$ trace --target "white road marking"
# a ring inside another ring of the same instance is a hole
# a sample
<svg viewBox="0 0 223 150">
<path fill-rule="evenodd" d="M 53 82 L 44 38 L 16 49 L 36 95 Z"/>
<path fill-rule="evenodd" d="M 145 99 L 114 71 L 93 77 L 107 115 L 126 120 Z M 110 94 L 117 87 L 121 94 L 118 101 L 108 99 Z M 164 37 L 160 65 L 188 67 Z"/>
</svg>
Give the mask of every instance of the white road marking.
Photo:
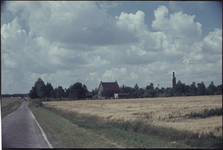
<svg viewBox="0 0 223 150">
<path fill-rule="evenodd" d="M 35 118 L 32 112 L 30 111 L 32 116 L 36 122 L 41 131 L 42 134 L 45 140 L 50 148 L 53 148 L 49 141 L 48 140 L 44 132 Z"/>
<path fill-rule="evenodd" d="M 31 111 L 30 109 L 30 112 L 32 116 L 37 124 L 41 131 L 42 135 L 50 148 L 53 148 L 49 141 L 48 141 L 47 137 L 39 124 L 35 118 L 35 117 Z M 26 108 L 28 104 L 29 103 L 26 103 Z"/>
</svg>

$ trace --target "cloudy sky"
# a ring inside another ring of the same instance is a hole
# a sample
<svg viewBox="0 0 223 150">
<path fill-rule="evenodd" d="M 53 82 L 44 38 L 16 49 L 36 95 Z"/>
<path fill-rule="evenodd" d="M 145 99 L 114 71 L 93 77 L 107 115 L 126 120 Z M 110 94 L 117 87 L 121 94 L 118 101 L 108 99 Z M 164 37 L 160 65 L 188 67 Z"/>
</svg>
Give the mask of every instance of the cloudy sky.
<svg viewBox="0 0 223 150">
<path fill-rule="evenodd" d="M 89 91 L 99 86 L 100 81 L 109 82 L 117 81 L 119 86 L 124 85 L 133 87 L 136 83 L 141 87 L 145 87 L 152 82 L 155 86 L 166 87 L 172 87 L 172 73 L 175 72 L 177 80 L 189 85 L 194 81 L 199 84 L 202 80 L 207 87 L 213 80 L 215 85 L 222 84 L 222 3 L 218 2 L 149 2 L 144 1 L 140 2 L 90 2 L 78 2 L 74 1 L 60 2 L 45 1 L 31 2 L 18 2 L 13 1 L 3 3 L 1 7 L 1 90 L 2 94 L 27 93 L 39 78 L 43 79 L 46 85 L 47 81 L 52 84 L 54 88 L 60 85 L 64 88 L 68 88 L 72 84 L 79 82 L 86 85 Z"/>
</svg>

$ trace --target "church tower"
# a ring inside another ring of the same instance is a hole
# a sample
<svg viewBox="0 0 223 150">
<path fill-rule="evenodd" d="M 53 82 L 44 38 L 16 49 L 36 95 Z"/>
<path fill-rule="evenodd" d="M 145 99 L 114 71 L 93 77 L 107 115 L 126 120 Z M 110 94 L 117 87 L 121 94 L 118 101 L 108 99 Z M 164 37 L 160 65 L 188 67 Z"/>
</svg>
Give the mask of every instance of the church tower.
<svg viewBox="0 0 223 150">
<path fill-rule="evenodd" d="M 173 72 L 172 87 L 173 88 L 175 88 L 176 84 L 176 82 L 175 73 Z"/>
</svg>

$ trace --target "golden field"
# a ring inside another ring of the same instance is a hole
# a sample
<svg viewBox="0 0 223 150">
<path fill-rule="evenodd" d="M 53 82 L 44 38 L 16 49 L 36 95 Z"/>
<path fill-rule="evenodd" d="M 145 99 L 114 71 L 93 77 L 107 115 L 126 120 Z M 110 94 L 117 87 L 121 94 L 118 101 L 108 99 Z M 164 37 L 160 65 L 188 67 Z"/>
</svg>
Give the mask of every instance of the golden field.
<svg viewBox="0 0 223 150">
<path fill-rule="evenodd" d="M 205 134 L 211 131 L 218 136 L 222 136 L 222 116 L 216 116 L 204 118 L 197 118 L 189 119 L 181 117 L 188 113 L 192 112 L 198 112 L 207 108 L 208 109 L 219 107 L 222 107 L 222 95 L 214 95 L 212 96 L 201 96 L 179 97 L 150 98 L 132 99 L 124 99 L 94 100 L 62 101 L 58 101 L 42 102 L 47 106 L 58 108 L 63 110 L 67 112 L 77 112 L 80 114 L 84 115 L 88 114 L 92 115 L 96 115 L 100 117 L 105 120 L 108 119 L 120 120 L 118 119 L 130 120 L 138 118 L 145 116 L 150 119 L 146 119 L 145 121 L 154 125 L 168 127 L 172 127 L 179 130 L 187 130 L 201 134 Z M 170 119 L 169 114 L 178 117 Z"/>
</svg>

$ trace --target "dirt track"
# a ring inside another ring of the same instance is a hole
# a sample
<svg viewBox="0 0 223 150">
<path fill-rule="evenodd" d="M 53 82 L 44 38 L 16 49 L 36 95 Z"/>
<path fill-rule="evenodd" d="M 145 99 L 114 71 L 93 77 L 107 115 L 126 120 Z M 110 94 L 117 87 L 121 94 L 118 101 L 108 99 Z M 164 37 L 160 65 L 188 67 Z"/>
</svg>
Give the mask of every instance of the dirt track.
<svg viewBox="0 0 223 150">
<path fill-rule="evenodd" d="M 70 101 L 62 101 L 44 102 L 44 104 L 58 108 L 62 109 L 69 112 L 77 112 L 81 114 L 87 114 L 96 115 L 105 119 L 118 119 L 123 118 L 126 120 L 142 117 L 142 115 L 147 115 L 152 117 L 152 124 L 156 125 L 172 127 L 181 130 L 189 130 L 195 132 L 204 133 L 208 133 L 209 131 L 213 131 L 215 135 L 222 135 L 222 116 L 216 116 L 203 119 L 199 118 L 195 119 L 183 119 L 179 117 L 174 120 L 169 118 L 169 114 L 176 115 L 189 113 L 193 111 L 197 112 L 201 110 L 219 107 L 222 107 L 222 95 L 217 95 L 215 96 L 202 96 L 180 97 L 158 98 L 129 99 L 123 99 L 101 100 L 92 100 Z"/>
</svg>

